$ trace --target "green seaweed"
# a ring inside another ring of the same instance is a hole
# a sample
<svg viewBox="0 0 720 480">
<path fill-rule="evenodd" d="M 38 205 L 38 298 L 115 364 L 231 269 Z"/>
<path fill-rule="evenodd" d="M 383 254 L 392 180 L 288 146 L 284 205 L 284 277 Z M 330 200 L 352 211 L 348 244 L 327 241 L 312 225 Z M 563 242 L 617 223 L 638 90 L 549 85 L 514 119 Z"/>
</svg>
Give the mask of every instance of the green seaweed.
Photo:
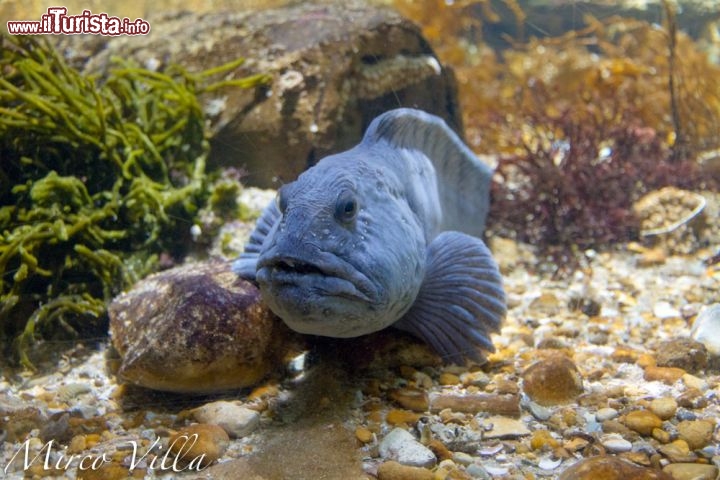
<svg viewBox="0 0 720 480">
<path fill-rule="evenodd" d="M 4 37 L 0 38 L 0 341 L 7 346 L 14 343 L 16 357 L 26 366 L 32 366 L 26 350 L 34 339 L 69 335 L 81 336 L 104 331 L 106 303 L 116 294 L 156 268 L 161 255 L 181 258 L 190 244 L 190 228 L 213 192 L 204 166 L 209 145 L 198 95 L 221 88 L 233 87 L 250 88 L 267 81 L 264 75 L 214 82 L 212 78 L 237 67 L 243 59 L 195 75 L 173 65 L 161 73 L 142 69 L 127 61 L 116 58 L 105 79 L 82 74 L 67 66 L 62 57 L 45 42 L 32 37 Z M 228 213 L 227 191 L 211 196 L 218 207 Z"/>
</svg>

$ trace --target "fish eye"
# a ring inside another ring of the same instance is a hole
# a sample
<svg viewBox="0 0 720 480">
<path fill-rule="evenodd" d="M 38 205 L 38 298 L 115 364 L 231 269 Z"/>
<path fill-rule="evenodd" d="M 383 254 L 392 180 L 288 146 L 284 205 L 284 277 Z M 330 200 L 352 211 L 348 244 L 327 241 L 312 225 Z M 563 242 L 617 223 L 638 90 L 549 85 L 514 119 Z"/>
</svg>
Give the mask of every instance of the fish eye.
<svg viewBox="0 0 720 480">
<path fill-rule="evenodd" d="M 284 214 L 287 208 L 288 199 L 287 198 L 287 192 L 283 185 L 278 191 L 275 199 L 276 205 L 279 211 Z"/>
<path fill-rule="evenodd" d="M 353 192 L 344 189 L 338 196 L 335 206 L 335 218 L 339 221 L 345 223 L 350 223 L 356 217 L 358 210 L 358 202 Z"/>
</svg>

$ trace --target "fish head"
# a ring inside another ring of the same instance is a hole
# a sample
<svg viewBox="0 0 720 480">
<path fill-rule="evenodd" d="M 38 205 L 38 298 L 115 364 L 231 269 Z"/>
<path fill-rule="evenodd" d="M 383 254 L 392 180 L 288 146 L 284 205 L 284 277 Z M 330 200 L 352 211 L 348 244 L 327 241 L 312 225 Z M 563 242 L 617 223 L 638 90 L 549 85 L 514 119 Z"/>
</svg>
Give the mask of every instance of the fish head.
<svg viewBox="0 0 720 480">
<path fill-rule="evenodd" d="M 256 278 L 265 302 L 291 328 L 301 333 L 333 337 L 354 337 L 383 329 L 393 323 L 409 309 L 419 290 L 424 275 L 426 246 L 423 229 L 402 195 L 402 181 L 389 174 L 366 165 L 359 158 L 327 158 L 304 173 L 294 182 L 285 185 L 278 191 L 277 204 L 282 216 L 269 233 L 258 259 Z M 353 156 L 346 152 L 337 156 Z"/>
</svg>

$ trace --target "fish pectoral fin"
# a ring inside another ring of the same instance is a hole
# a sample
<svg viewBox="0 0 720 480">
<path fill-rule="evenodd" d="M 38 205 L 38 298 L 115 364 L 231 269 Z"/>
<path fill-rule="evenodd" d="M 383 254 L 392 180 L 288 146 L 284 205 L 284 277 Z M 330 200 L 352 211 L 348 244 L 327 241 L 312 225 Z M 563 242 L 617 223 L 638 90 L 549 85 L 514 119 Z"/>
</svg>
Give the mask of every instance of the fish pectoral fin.
<svg viewBox="0 0 720 480">
<path fill-rule="evenodd" d="M 427 265 L 426 274 L 416 300 L 405 315 L 393 325 L 417 336 L 429 344 L 447 361 L 462 364 L 466 358 L 478 361 L 482 359 L 481 350 L 495 351 L 489 336 L 491 332 L 498 332 L 506 311 L 505 295 L 499 270 L 488 248 L 480 239 L 456 231 L 448 231 L 440 234 L 427 248 Z"/>
<path fill-rule="evenodd" d="M 232 263 L 232 270 L 242 278 L 254 282 L 257 268 L 257 262 L 262 250 L 263 243 L 273 230 L 280 219 L 282 215 L 277 206 L 276 202 L 273 199 L 264 210 L 257 222 L 255 228 L 251 234 L 247 243 L 245 244 L 243 253 Z"/>
</svg>

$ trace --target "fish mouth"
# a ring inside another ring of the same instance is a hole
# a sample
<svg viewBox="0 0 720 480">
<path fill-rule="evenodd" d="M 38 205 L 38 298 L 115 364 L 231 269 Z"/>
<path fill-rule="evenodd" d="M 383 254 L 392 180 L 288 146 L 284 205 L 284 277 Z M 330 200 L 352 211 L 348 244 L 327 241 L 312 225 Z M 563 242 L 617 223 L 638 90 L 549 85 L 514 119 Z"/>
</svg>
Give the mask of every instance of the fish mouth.
<svg viewBox="0 0 720 480">
<path fill-rule="evenodd" d="M 330 296 L 371 303 L 378 301 L 378 290 L 369 278 L 352 265 L 334 254 L 326 252 L 322 252 L 313 256 L 312 260 L 295 255 L 287 255 L 277 254 L 269 256 L 260 256 L 257 267 L 257 278 L 259 283 L 265 283 L 272 288 L 294 287 L 307 291 L 309 296 Z"/>
</svg>

